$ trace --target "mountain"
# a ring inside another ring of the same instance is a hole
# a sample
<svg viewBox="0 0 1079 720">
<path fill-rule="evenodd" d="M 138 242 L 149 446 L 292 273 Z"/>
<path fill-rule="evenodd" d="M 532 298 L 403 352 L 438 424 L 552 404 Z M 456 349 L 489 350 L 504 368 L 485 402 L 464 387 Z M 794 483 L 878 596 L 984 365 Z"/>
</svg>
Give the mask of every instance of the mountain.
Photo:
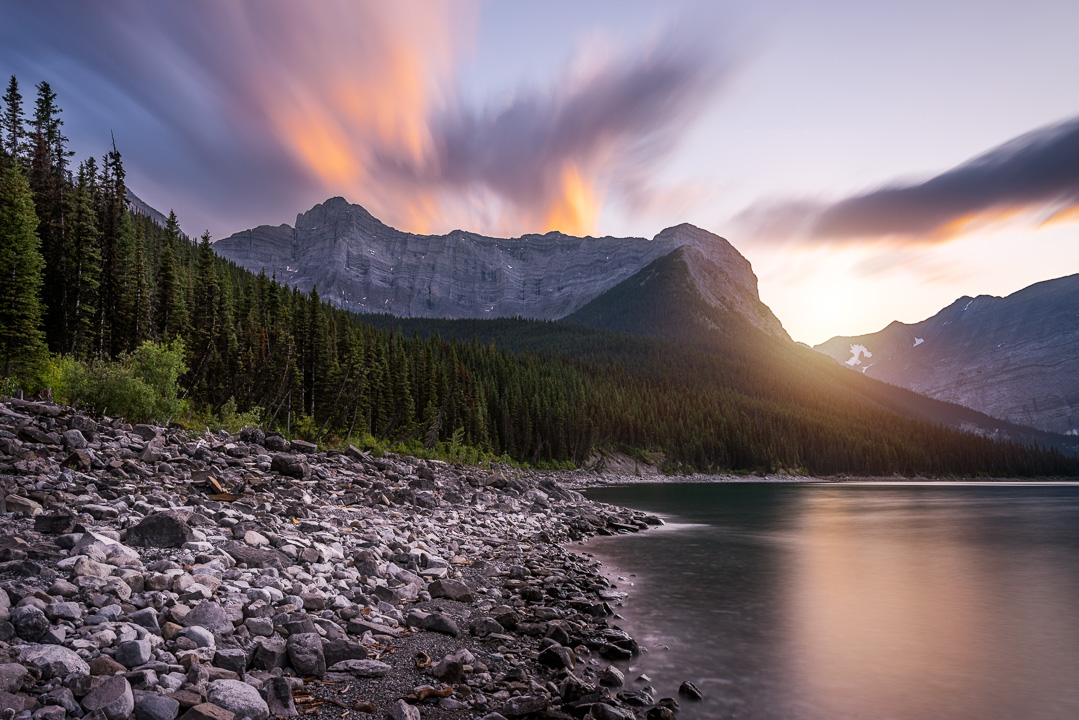
<svg viewBox="0 0 1079 720">
<path fill-rule="evenodd" d="M 566 322 L 633 334 L 697 344 L 704 338 L 723 337 L 730 341 L 740 340 L 749 326 L 772 337 L 790 340 L 780 321 L 759 298 L 755 278 L 746 260 L 739 255 L 740 263 L 718 264 L 707 258 L 695 246 L 683 245 L 592 300 L 565 318 Z"/>
<path fill-rule="evenodd" d="M 994 296 L 962 297 L 932 317 L 916 324 L 893 323 L 875 334 L 832 338 L 815 349 L 868 376 L 946 401 L 957 403 L 1006 420 L 1061 434 L 1079 435 L 1079 274 L 1038 283 L 1003 298 Z"/>
<path fill-rule="evenodd" d="M 167 216 L 154 208 L 137 196 L 128 188 L 125 188 L 125 194 L 129 209 L 137 215 L 143 215 L 149 218 L 152 222 L 160 227 L 165 227 L 167 220 Z"/>
<path fill-rule="evenodd" d="M 306 291 L 316 286 L 322 297 L 343 308 L 362 313 L 385 313 L 401 317 L 479 318 L 492 317 L 522 317 L 547 320 L 565 317 L 654 262 L 681 248 L 686 248 L 695 285 L 708 300 L 747 313 L 772 331 L 783 333 L 778 321 L 760 304 L 751 265 L 724 239 L 688 224 L 668 228 L 652 238 L 575 237 L 556 232 L 510 239 L 493 238 L 458 230 L 445 235 L 418 235 L 397 230 L 380 222 L 362 207 L 334 197 L 297 217 L 295 226 L 260 226 L 214 242 L 215 253 L 249 270 L 275 274 L 278 280 Z"/>
</svg>

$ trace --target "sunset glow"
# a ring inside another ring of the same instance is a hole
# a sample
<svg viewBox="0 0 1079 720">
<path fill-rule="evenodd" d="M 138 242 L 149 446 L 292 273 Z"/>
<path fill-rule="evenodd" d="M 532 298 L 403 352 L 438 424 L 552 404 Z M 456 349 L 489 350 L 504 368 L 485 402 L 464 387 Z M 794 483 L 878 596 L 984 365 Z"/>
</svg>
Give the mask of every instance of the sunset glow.
<svg viewBox="0 0 1079 720">
<path fill-rule="evenodd" d="M 391 3 L 326 0 L 317 10 L 280 0 L 262 2 L 118 3 L 101 6 L 50 0 L 44 3 L 5 3 L 0 42 L 4 70 L 33 83 L 49 79 L 64 100 L 71 137 L 100 156 L 114 133 L 137 194 L 161 210 L 175 209 L 187 232 L 221 237 L 255 225 L 285 223 L 327 197 L 342 195 L 390 225 L 413 232 L 443 233 L 456 229 L 508 237 L 556 230 L 577 235 L 652 236 L 664 228 L 687 221 L 726 237 L 753 262 L 763 295 L 795 338 L 819 343 L 831 335 L 878 330 L 893 319 L 915 320 L 959 296 L 1012 291 L 1024 282 L 1079 272 L 1079 104 L 1054 89 L 1069 86 L 1079 50 L 1065 29 L 1079 25 L 1079 6 L 1039 0 L 1030 7 L 985 11 L 968 0 L 949 0 L 950 11 L 928 15 L 919 7 L 853 8 L 832 0 L 811 8 L 775 0 L 750 8 L 721 10 L 690 3 L 612 2 L 544 5 L 413 0 Z"/>
</svg>

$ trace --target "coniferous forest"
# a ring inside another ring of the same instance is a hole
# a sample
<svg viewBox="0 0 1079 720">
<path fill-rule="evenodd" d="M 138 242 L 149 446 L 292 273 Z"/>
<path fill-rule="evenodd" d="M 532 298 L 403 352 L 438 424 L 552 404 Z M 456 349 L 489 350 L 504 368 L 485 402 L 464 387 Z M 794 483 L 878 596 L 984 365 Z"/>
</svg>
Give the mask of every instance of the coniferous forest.
<svg viewBox="0 0 1079 720">
<path fill-rule="evenodd" d="M 207 234 L 195 243 L 182 233 L 174 213 L 163 227 L 129 208 L 120 137 L 104 157 L 77 160 L 64 135 L 63 113 L 48 83 L 39 83 L 34 100 L 24 99 L 14 76 L 3 94 L 0 140 L 0 365 L 5 391 L 49 392 L 94 411 L 141 420 L 170 420 L 188 425 L 249 422 L 328 445 L 353 442 L 474 460 L 492 456 L 529 464 L 583 464 L 598 448 L 660 457 L 671 470 L 792 471 L 815 473 L 1029 476 L 1079 474 L 1079 461 L 1052 450 L 978 437 L 898 414 L 867 392 L 854 393 L 831 372 L 784 371 L 785 349 L 770 367 L 759 367 L 746 357 L 568 324 L 506 320 L 417 327 L 406 335 L 392 319 L 372 323 L 321 301 L 317 291 L 299 292 L 217 258 Z"/>
</svg>

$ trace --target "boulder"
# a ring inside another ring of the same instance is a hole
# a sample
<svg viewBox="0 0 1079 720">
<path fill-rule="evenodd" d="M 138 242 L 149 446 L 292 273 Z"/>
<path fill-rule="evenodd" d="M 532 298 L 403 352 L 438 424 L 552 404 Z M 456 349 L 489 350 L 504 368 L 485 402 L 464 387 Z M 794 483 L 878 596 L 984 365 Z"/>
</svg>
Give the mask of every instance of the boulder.
<svg viewBox="0 0 1079 720">
<path fill-rule="evenodd" d="M 179 548 L 193 539 L 193 529 L 187 524 L 185 514 L 175 511 L 165 511 L 151 514 L 143 519 L 139 524 L 128 530 L 127 544 L 136 547 Z"/>
<path fill-rule="evenodd" d="M 131 686 L 126 678 L 117 675 L 109 677 L 92 689 L 82 700 L 82 706 L 89 714 L 99 710 L 109 720 L 125 720 L 133 713 L 135 705 Z"/>
</svg>

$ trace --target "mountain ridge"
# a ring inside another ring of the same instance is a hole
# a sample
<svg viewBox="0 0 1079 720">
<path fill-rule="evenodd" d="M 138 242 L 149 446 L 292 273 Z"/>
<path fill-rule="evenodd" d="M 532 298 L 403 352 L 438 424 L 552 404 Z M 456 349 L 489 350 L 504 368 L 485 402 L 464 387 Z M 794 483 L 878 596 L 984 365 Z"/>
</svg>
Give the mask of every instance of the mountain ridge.
<svg viewBox="0 0 1079 720">
<path fill-rule="evenodd" d="M 564 318 L 654 261 L 686 245 L 693 248 L 714 267 L 711 274 L 730 283 L 731 288 L 702 288 L 709 298 L 725 297 L 729 304 L 737 293 L 746 294 L 745 306 L 758 301 L 757 280 L 748 261 L 722 237 L 685 223 L 665 229 L 652 238 L 576 237 L 555 231 L 500 239 L 458 229 L 444 235 L 420 235 L 397 230 L 381 222 L 362 207 L 336 196 L 298 215 L 295 225 L 259 226 L 214 242 L 213 248 L 220 256 L 252 271 L 276 275 L 278 280 L 303 290 L 318 289 L 321 296 L 343 308 L 362 313 L 386 313 L 402 317 L 440 317 L 453 318 L 522 317 L 545 320 Z"/>
<path fill-rule="evenodd" d="M 858 336 L 837 336 L 814 348 L 863 374 L 937 398 L 954 402 L 1009 421 L 1059 433 L 1079 435 L 1079 345 L 1079 273 L 1036 283 L 1004 297 L 985 295 L 961 297 L 931 317 L 915 324 L 893 322 L 877 333 Z"/>
</svg>

